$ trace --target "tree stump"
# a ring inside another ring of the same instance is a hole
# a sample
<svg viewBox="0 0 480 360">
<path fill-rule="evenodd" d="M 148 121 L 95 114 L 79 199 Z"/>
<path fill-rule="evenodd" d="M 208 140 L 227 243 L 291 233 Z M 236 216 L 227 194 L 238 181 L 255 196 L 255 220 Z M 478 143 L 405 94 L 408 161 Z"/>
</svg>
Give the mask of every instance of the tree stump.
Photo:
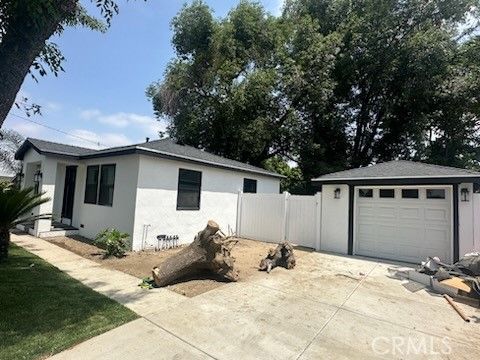
<svg viewBox="0 0 480 360">
<path fill-rule="evenodd" d="M 176 254 L 168 258 L 158 266 L 154 267 L 152 273 L 155 284 L 159 287 L 165 286 L 171 284 L 180 278 L 195 274 L 203 270 L 209 270 L 215 274 L 220 275 L 231 281 L 238 281 L 238 272 L 234 266 L 235 259 L 230 255 L 231 249 L 238 240 L 229 238 L 221 234 L 218 224 L 209 219 L 207 226 L 195 236 L 193 243 L 186 247 Z"/>
<path fill-rule="evenodd" d="M 287 242 L 283 242 L 274 249 L 270 249 L 268 254 L 265 258 L 261 260 L 259 267 L 259 271 L 267 271 L 268 274 L 273 268 L 279 266 L 283 267 L 287 269 L 291 269 L 295 266 L 296 262 L 291 244 Z"/>
</svg>

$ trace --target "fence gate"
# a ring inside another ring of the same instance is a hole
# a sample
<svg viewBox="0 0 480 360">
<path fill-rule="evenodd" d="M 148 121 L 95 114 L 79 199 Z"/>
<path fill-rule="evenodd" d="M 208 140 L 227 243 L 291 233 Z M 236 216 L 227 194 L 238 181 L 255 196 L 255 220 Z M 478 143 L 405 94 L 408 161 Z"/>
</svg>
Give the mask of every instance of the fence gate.
<svg viewBox="0 0 480 360">
<path fill-rule="evenodd" d="M 320 227 L 321 195 L 309 196 L 303 196 L 291 195 L 287 193 L 279 194 L 248 194 L 240 193 L 239 198 L 237 216 L 237 232 L 241 237 L 269 242 L 273 242 L 277 243 L 286 240 L 297 245 L 319 249 L 320 245 Z"/>
</svg>

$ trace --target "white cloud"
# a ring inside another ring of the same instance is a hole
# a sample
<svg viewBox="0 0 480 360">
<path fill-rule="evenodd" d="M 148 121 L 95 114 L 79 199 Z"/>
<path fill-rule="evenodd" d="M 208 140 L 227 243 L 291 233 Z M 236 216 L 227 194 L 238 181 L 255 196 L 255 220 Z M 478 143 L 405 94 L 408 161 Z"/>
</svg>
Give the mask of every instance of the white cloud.
<svg viewBox="0 0 480 360">
<path fill-rule="evenodd" d="M 90 110 L 85 110 L 80 113 L 81 118 L 90 120 L 94 120 L 107 125 L 128 130 L 138 130 L 145 136 L 156 137 L 160 131 L 166 131 L 166 121 L 157 121 L 154 117 L 133 113 L 120 112 L 109 114 L 103 114 L 99 109 L 88 109 Z"/>
<path fill-rule="evenodd" d="M 97 109 L 88 109 L 80 112 L 80 118 L 87 120 L 89 120 L 97 117 L 101 115 L 101 111 Z"/>
<path fill-rule="evenodd" d="M 41 137 L 41 136 L 45 129 L 41 126 L 36 124 L 22 121 L 11 121 L 13 122 L 9 122 L 9 124 L 8 128 L 9 128 L 16 131 L 25 137 Z"/>
<path fill-rule="evenodd" d="M 56 102 L 48 102 L 45 104 L 45 108 L 48 110 L 53 111 L 58 111 L 62 109 L 62 105 Z"/>
<path fill-rule="evenodd" d="M 89 130 L 83 129 L 77 129 L 70 131 L 70 135 L 67 136 L 69 144 L 79 146 L 96 149 L 101 149 L 107 147 L 111 147 L 127 145 L 132 144 L 131 140 L 123 134 L 117 133 L 97 133 Z"/>
</svg>

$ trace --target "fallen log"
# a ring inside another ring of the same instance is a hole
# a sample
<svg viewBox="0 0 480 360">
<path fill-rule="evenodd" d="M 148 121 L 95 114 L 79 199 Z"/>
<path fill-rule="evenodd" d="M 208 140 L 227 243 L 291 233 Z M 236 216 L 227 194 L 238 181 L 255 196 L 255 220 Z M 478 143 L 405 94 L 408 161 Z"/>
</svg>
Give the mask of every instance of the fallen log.
<svg viewBox="0 0 480 360">
<path fill-rule="evenodd" d="M 293 248 L 289 242 L 283 242 L 274 249 L 270 249 L 268 254 L 265 258 L 261 260 L 259 267 L 259 271 L 267 271 L 268 274 L 273 268 L 279 266 L 283 267 L 287 269 L 291 269 L 295 266 L 296 262 L 294 255 Z"/>
<path fill-rule="evenodd" d="M 161 287 L 171 284 L 181 278 L 194 275 L 204 270 L 209 270 L 215 274 L 220 275 L 231 281 L 238 281 L 238 271 L 234 265 L 235 260 L 230 254 L 232 248 L 238 240 L 224 236 L 221 232 L 217 223 L 210 220 L 205 228 L 196 235 L 193 242 L 188 246 L 176 254 L 168 258 L 152 270 L 152 275 L 156 286 Z"/>
</svg>

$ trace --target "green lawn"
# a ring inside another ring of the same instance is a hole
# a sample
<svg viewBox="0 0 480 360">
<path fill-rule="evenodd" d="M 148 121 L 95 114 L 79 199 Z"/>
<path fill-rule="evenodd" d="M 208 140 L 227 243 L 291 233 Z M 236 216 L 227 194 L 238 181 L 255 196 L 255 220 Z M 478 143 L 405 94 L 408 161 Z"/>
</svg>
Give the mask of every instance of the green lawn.
<svg viewBox="0 0 480 360">
<path fill-rule="evenodd" d="M 13 244 L 10 249 L 10 256 L 6 263 L 0 264 L 0 359 L 5 360 L 34 359 L 59 352 L 89 338 L 109 330 L 136 318 L 136 314 L 114 301 L 92 290 L 36 256 Z"/>
</svg>

